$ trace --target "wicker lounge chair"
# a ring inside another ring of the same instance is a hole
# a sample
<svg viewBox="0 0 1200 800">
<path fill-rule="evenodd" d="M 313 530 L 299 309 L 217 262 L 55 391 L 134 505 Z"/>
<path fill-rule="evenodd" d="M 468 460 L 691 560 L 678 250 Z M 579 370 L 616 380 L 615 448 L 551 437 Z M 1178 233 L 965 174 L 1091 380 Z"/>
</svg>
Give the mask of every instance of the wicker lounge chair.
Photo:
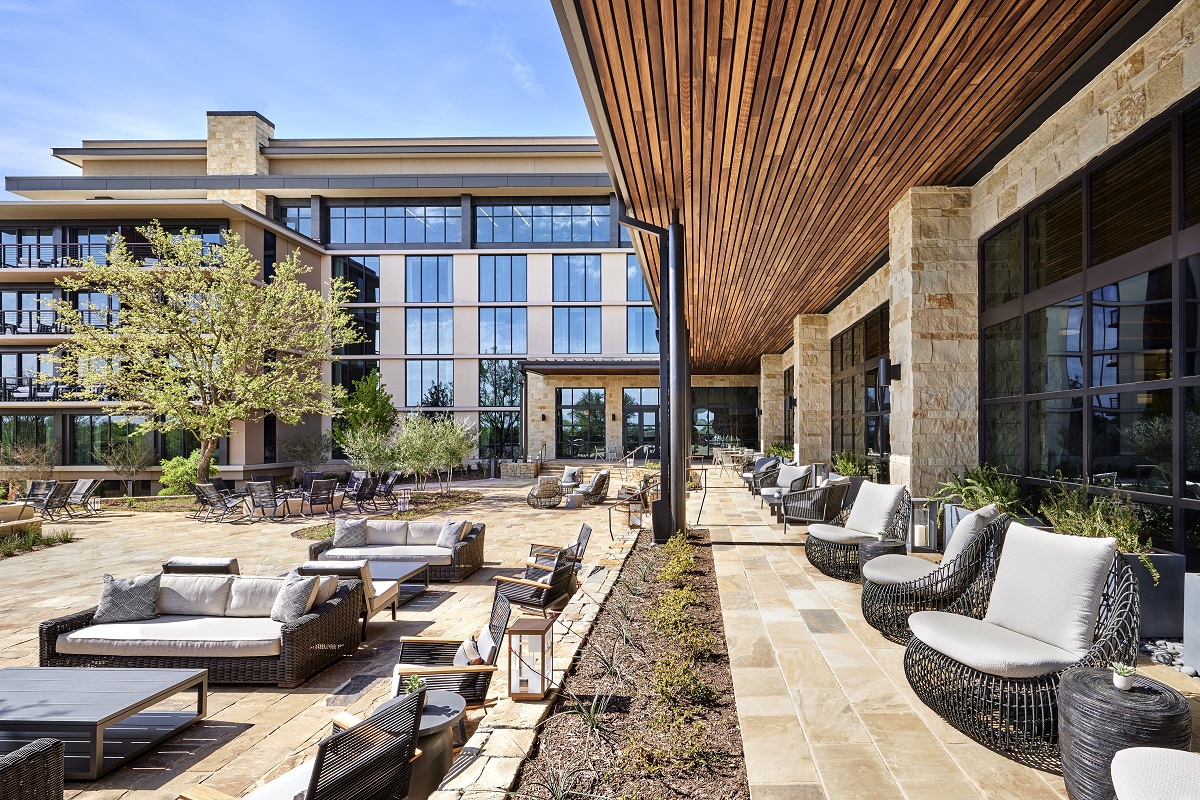
<svg viewBox="0 0 1200 800">
<path fill-rule="evenodd" d="M 245 516 L 245 505 L 244 498 L 239 496 L 227 496 L 222 494 L 210 483 L 197 483 L 194 488 L 204 504 L 205 515 L 202 521 L 208 522 L 214 513 L 217 517 L 215 521 L 219 522 L 223 521 L 227 515 L 233 512 L 238 512 L 237 520 Z"/>
<path fill-rule="evenodd" d="M 527 564 L 523 578 L 514 578 L 506 576 L 495 576 L 497 593 L 507 598 L 509 602 L 529 611 L 535 611 L 546 617 L 549 609 L 568 598 L 574 579 L 576 564 L 576 544 L 557 551 L 550 566 L 536 562 Z"/>
<path fill-rule="evenodd" d="M 67 509 L 77 509 L 81 514 L 90 516 L 95 513 L 89 506 L 89 502 L 101 485 L 101 481 L 96 479 L 84 479 L 76 481 L 74 488 L 69 497 L 66 505 Z"/>
<path fill-rule="evenodd" d="M 780 472 L 783 467 L 782 463 L 777 462 L 774 465 L 752 475 L 752 481 L 750 487 L 752 494 L 759 496 L 764 488 L 777 486 L 777 479 Z"/>
<path fill-rule="evenodd" d="M 562 501 L 558 478 L 547 476 L 538 477 L 536 482 L 530 490 L 526 498 L 528 505 L 534 508 L 545 509 L 557 507 Z"/>
<path fill-rule="evenodd" d="M 940 563 L 905 555 L 882 555 L 863 565 L 862 609 L 865 620 L 891 641 L 904 644 L 912 637 L 907 618 L 917 611 L 946 609 L 973 583 L 987 561 L 996 559 L 1009 518 L 990 506 L 963 517 L 956 529 Z"/>
<path fill-rule="evenodd" d="M 849 479 L 836 479 L 827 481 L 815 488 L 789 492 L 783 495 L 782 504 L 782 513 L 785 535 L 789 523 L 806 525 L 830 522 L 842 512 L 844 500 L 849 489 Z"/>
<path fill-rule="evenodd" d="M 607 499 L 609 489 L 610 475 L 609 470 L 600 470 L 592 476 L 588 483 L 575 490 L 582 494 L 586 505 L 600 505 Z"/>
<path fill-rule="evenodd" d="M 48 494 L 37 498 L 26 498 L 25 505 L 32 507 L 41 517 L 56 521 L 59 514 L 64 514 L 70 518 L 75 518 L 69 506 L 70 498 L 75 486 L 75 481 L 54 482 Z"/>
<path fill-rule="evenodd" d="M 0 757 L 0 797 L 4 800 L 62 800 L 64 793 L 64 742 L 51 738 L 40 738 Z"/>
<path fill-rule="evenodd" d="M 847 581 L 857 581 L 861 579 L 858 544 L 874 537 L 880 531 L 889 539 L 898 540 L 906 539 L 911 511 L 911 499 L 906 487 L 864 482 L 854 502 L 840 512 L 831 523 L 810 523 L 805 543 L 805 553 L 810 563 L 825 575 Z"/>
<path fill-rule="evenodd" d="M 945 611 L 919 611 L 908 618 L 913 635 L 906 648 L 904 662 L 906 677 L 919 698 L 958 730 L 986 746 L 1025 764 L 1055 772 L 1059 767 L 1057 700 L 1060 677 L 1067 670 L 1080 667 L 1106 667 L 1112 662 L 1132 663 L 1137 655 L 1139 614 L 1137 581 L 1125 558 L 1116 552 L 1115 540 L 1066 536 L 1009 523 L 999 561 L 987 563 L 971 587 Z"/>
</svg>

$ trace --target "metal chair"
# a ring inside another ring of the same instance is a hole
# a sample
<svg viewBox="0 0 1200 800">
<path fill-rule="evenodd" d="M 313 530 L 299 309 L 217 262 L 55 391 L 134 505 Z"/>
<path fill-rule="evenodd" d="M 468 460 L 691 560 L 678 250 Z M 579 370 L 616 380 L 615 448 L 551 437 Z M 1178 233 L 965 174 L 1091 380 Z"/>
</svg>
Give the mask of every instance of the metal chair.
<svg viewBox="0 0 1200 800">
<path fill-rule="evenodd" d="M 255 512 L 262 511 L 260 518 L 266 518 L 266 511 L 270 509 L 272 522 L 277 519 L 276 515 L 282 509 L 284 518 L 287 514 L 286 498 L 281 505 L 279 497 L 276 493 L 273 481 L 253 481 L 247 484 L 248 494 L 245 498 L 249 504 L 250 523 L 256 522 Z"/>
<path fill-rule="evenodd" d="M 560 547 L 556 545 L 537 543 L 531 543 L 528 561 L 529 564 L 535 564 L 552 569 Z M 583 558 L 593 529 L 585 523 L 581 527 L 577 535 L 577 540 L 570 547 L 574 549 L 573 555 L 575 564 L 574 569 L 577 574 L 581 568 Z"/>
<path fill-rule="evenodd" d="M 76 482 L 67 502 L 67 508 L 76 508 L 83 514 L 89 516 L 95 513 L 90 507 L 90 501 L 101 485 L 101 481 L 96 479 L 83 479 Z"/>
<path fill-rule="evenodd" d="M 343 501 L 343 506 L 346 501 L 353 502 L 359 512 L 366 512 L 368 504 L 376 512 L 379 508 L 376 498 L 376 490 L 378 486 L 378 478 L 368 475 L 361 479 L 358 484 L 352 491 L 348 491 Z"/>
<path fill-rule="evenodd" d="M 43 499 L 50 494 L 57 482 L 56 480 L 34 480 L 30 482 L 25 499 L 30 501 Z"/>
<path fill-rule="evenodd" d="M 24 505 L 32 507 L 40 515 L 53 521 L 58 518 L 57 514 L 62 513 L 71 518 L 75 517 L 69 506 L 69 500 L 75 486 L 75 480 L 65 482 L 55 482 L 49 493 L 42 497 L 35 499 L 26 498 Z"/>
<path fill-rule="evenodd" d="M 228 484 L 219 476 L 210 478 L 210 482 L 219 493 L 227 497 L 245 496 L 246 492 L 245 490 L 240 491 Z"/>
<path fill-rule="evenodd" d="M 310 490 L 301 494 L 300 515 L 306 516 L 304 512 L 305 505 L 309 506 L 307 517 L 315 517 L 315 506 L 320 505 L 325 506 L 325 513 L 329 516 L 334 516 L 336 512 L 334 505 L 337 483 L 335 479 L 313 480 Z"/>
<path fill-rule="evenodd" d="M 505 596 L 509 602 L 529 611 L 535 611 L 545 617 L 550 609 L 561 601 L 565 603 L 573 584 L 576 565 L 576 544 L 557 551 L 551 565 L 533 562 L 526 565 L 524 578 L 514 578 L 506 576 L 496 576 L 496 593 Z"/>
<path fill-rule="evenodd" d="M 833 520 L 841 513 L 846 495 L 850 487 L 848 481 L 837 481 L 811 489 L 785 493 L 782 498 L 782 512 L 785 535 L 789 523 L 798 524 L 824 523 Z"/>
<path fill-rule="evenodd" d="M 242 511 L 240 518 L 245 516 L 245 505 L 243 497 L 232 497 L 223 495 L 210 483 L 197 483 L 195 487 L 196 491 L 201 497 L 206 508 L 203 522 L 208 522 L 213 514 L 217 514 L 216 522 L 222 522 L 229 513 L 236 511 Z"/>
<path fill-rule="evenodd" d="M 401 477 L 400 471 L 392 471 L 388 475 L 377 487 L 375 493 L 375 499 L 384 503 L 390 507 L 396 507 L 395 486 Z"/>
<path fill-rule="evenodd" d="M 303 493 L 311 490 L 312 483 L 316 480 L 323 479 L 324 473 L 320 471 L 303 471 L 300 489 Z"/>
</svg>

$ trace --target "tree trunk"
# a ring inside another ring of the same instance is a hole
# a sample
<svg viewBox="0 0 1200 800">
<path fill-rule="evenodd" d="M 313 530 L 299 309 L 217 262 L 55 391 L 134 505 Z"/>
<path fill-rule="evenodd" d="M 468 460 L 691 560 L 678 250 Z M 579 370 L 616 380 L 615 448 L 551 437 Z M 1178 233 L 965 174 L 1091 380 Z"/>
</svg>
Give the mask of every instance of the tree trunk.
<svg viewBox="0 0 1200 800">
<path fill-rule="evenodd" d="M 210 479 L 210 473 L 212 458 L 218 446 L 218 439 L 201 441 L 200 456 L 197 469 L 197 483 L 207 483 Z"/>
</svg>

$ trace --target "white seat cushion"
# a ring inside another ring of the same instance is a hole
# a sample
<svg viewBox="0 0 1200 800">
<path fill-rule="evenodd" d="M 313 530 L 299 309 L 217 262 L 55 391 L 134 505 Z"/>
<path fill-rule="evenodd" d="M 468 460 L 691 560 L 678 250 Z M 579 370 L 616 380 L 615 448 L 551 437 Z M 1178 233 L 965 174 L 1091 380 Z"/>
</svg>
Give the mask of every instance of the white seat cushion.
<svg viewBox="0 0 1200 800">
<path fill-rule="evenodd" d="M 261 617 L 240 617 L 166 615 L 148 620 L 94 625 L 59 635 L 56 646 L 58 652 L 69 654 L 160 657 L 165 656 L 228 657 L 275 656 L 281 653 L 281 634 L 283 623 Z"/>
<path fill-rule="evenodd" d="M 931 574 L 939 568 L 937 564 L 918 557 L 898 554 L 887 554 L 875 558 L 862 565 L 862 573 L 864 578 L 878 585 L 894 585 L 918 580 Z"/>
<path fill-rule="evenodd" d="M 161 579 L 157 609 L 159 614 L 176 615 L 223 616 L 227 607 L 234 576 L 229 575 L 181 574 L 164 574 Z"/>
<path fill-rule="evenodd" d="M 315 759 L 310 759 L 245 795 L 241 800 L 294 800 L 308 790 L 311 777 L 315 764 Z"/>
<path fill-rule="evenodd" d="M 1111 764 L 1111 776 L 1118 800 L 1194 800 L 1200 793 L 1200 753 L 1156 747 L 1133 747 L 1118 751 Z"/>
<path fill-rule="evenodd" d="M 388 520 L 368 519 L 367 524 L 367 545 L 408 545 L 408 534 L 409 526 L 408 522 L 400 520 Z"/>
<path fill-rule="evenodd" d="M 372 581 L 372 595 L 367 598 L 369 609 L 372 613 L 381 608 L 389 606 L 397 597 L 398 589 L 398 581 Z"/>
<path fill-rule="evenodd" d="M 333 548 L 322 554 L 322 559 L 329 560 L 413 561 L 425 561 L 434 565 L 448 565 L 452 563 L 452 550 L 432 546 L 409 546 L 384 546 L 357 548 Z"/>
<path fill-rule="evenodd" d="M 984 621 L 952 613 L 932 611 L 921 611 L 910 615 L 908 621 L 914 635 L 935 650 L 959 662 L 986 673 L 1008 678 L 1030 678 L 1050 674 L 1066 668 L 1077 662 L 1077 657 L 1071 653 L 1036 639 Z"/>
<path fill-rule="evenodd" d="M 1011 523 L 1007 530 L 985 621 L 1039 640 L 1081 657 L 1092 645 L 1101 594 L 1116 552 L 1116 539 L 1092 539 L 1038 530 L 1018 523 Z"/>
<path fill-rule="evenodd" d="M 865 533 L 837 526 L 820 523 L 815 523 L 808 526 L 808 535 L 830 542 L 841 544 L 853 544 L 875 538 L 872 533 Z"/>
<path fill-rule="evenodd" d="M 863 482 L 858 491 L 846 522 L 847 529 L 873 534 L 889 530 L 906 486 Z"/>
<path fill-rule="evenodd" d="M 974 542 L 987 526 L 998 517 L 1000 512 L 994 504 L 990 504 L 968 514 L 961 519 L 954 529 L 944 551 L 943 562 L 948 563 L 956 558 L 968 547 Z"/>
</svg>

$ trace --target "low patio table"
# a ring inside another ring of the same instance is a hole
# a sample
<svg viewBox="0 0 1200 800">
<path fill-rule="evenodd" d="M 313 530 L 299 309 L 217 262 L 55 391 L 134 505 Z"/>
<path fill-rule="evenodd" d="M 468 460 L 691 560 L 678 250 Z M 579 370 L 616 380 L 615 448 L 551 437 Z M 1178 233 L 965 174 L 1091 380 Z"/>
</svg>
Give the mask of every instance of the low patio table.
<svg viewBox="0 0 1200 800">
<path fill-rule="evenodd" d="M 65 778 L 97 780 L 206 717 L 207 670 L 179 669 L 89 668 L 0 668 L 0 756 L 42 737 L 56 738 L 65 742 Z M 153 708 L 187 690 L 196 692 L 195 710 L 172 711 Z"/>
<path fill-rule="evenodd" d="M 871 538 L 858 544 L 859 556 L 859 564 L 860 568 L 873 559 L 883 555 L 897 554 L 902 555 L 907 554 L 907 544 L 905 540 L 897 539 L 880 539 Z"/>
<path fill-rule="evenodd" d="M 765 501 L 769 511 L 774 517 L 776 522 L 783 523 L 783 514 L 782 510 L 783 502 L 783 495 L 774 495 L 765 497 Z"/>
<path fill-rule="evenodd" d="M 425 592 L 429 588 L 428 562 L 420 561 L 378 561 L 368 560 L 371 579 L 379 581 L 397 581 L 396 609 L 406 604 Z"/>
</svg>

